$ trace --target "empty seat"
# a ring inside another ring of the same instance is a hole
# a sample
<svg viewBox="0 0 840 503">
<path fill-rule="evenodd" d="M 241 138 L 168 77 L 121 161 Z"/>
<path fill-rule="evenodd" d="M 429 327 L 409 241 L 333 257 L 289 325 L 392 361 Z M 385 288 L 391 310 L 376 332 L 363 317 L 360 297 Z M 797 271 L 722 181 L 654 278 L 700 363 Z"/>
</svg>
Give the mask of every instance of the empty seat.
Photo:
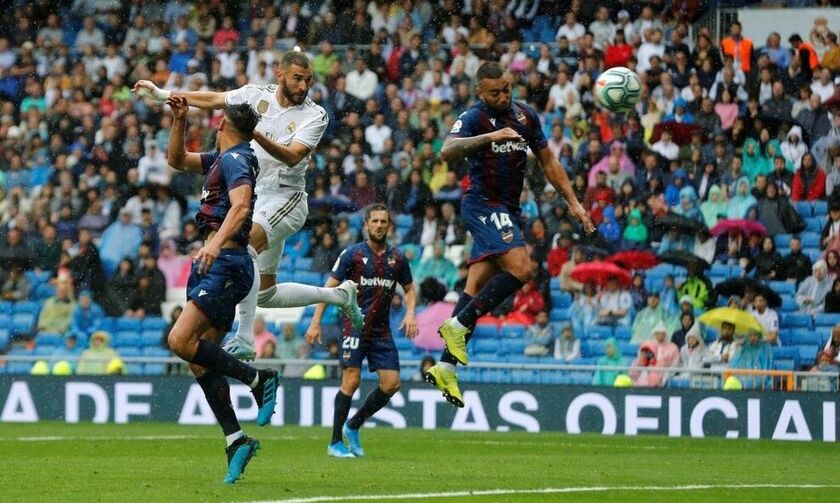
<svg viewBox="0 0 840 503">
<path fill-rule="evenodd" d="M 164 375 L 166 372 L 166 365 L 161 363 L 145 363 L 143 373 L 145 375 Z"/>
<path fill-rule="evenodd" d="M 620 341 L 629 341 L 632 335 L 632 331 L 630 327 L 622 326 L 618 326 L 620 327 L 615 327 L 613 336 Z"/>
<path fill-rule="evenodd" d="M 395 223 L 398 228 L 403 229 L 407 229 L 412 227 L 414 223 L 412 215 L 408 214 L 398 214 L 395 218 Z"/>
<path fill-rule="evenodd" d="M 54 353 L 58 346 L 49 345 L 45 345 L 41 346 L 39 344 L 34 350 L 34 356 L 48 356 Z"/>
<path fill-rule="evenodd" d="M 565 308 L 552 308 L 549 314 L 550 321 L 565 321 L 569 320 L 569 309 Z"/>
<path fill-rule="evenodd" d="M 501 352 L 505 353 L 514 357 L 518 355 L 524 355 L 524 349 L 526 345 L 524 340 L 518 339 L 506 339 L 500 342 L 500 346 L 503 350 Z"/>
<path fill-rule="evenodd" d="M 606 339 L 613 336 L 613 331 L 612 327 L 596 325 L 585 327 L 584 332 L 586 339 Z"/>
<path fill-rule="evenodd" d="M 311 258 L 302 257 L 295 260 L 295 269 L 302 271 L 308 271 L 312 269 L 313 259 Z"/>
<path fill-rule="evenodd" d="M 31 301 L 19 301 L 14 304 L 13 309 L 13 314 L 32 314 L 36 315 L 39 313 L 41 305 L 39 302 Z"/>
<path fill-rule="evenodd" d="M 798 345 L 796 346 L 799 352 L 799 366 L 810 366 L 816 361 L 816 357 L 819 350 L 819 346 L 811 344 L 807 344 L 803 345 Z"/>
<path fill-rule="evenodd" d="M 793 204 L 797 212 L 801 216 L 806 219 L 812 216 L 812 211 L 811 204 L 807 201 L 791 201 Z"/>
<path fill-rule="evenodd" d="M 620 345 L 621 354 L 626 357 L 635 358 L 638 352 L 638 346 L 639 345 L 627 342 L 621 342 Z"/>
<path fill-rule="evenodd" d="M 816 315 L 814 320 L 816 327 L 832 327 L 840 322 L 840 314 L 836 313 L 832 313 L 830 314 L 820 314 Z"/>
<path fill-rule="evenodd" d="M 818 248 L 820 243 L 820 230 L 808 232 L 806 232 L 800 235 L 801 239 L 802 249 L 809 249 Z"/>
<path fill-rule="evenodd" d="M 816 233 L 820 233 L 825 223 L 825 217 L 810 217 L 805 219 L 807 227 L 807 231 Z"/>
<path fill-rule="evenodd" d="M 825 342 L 821 333 L 810 329 L 798 329 L 793 331 L 793 335 L 791 343 L 794 345 L 808 344 L 819 345 Z"/>
<path fill-rule="evenodd" d="M 36 318 L 34 314 L 30 313 L 19 313 L 12 316 L 10 329 L 13 337 L 27 336 L 31 334 L 35 324 Z"/>
<path fill-rule="evenodd" d="M 36 346 L 40 346 L 44 345 L 49 346 L 59 346 L 63 344 L 63 338 L 62 334 L 56 333 L 48 333 L 44 332 L 37 335 L 35 339 Z"/>
<path fill-rule="evenodd" d="M 558 292 L 552 291 L 551 296 L 552 308 L 567 308 L 571 305 L 573 300 L 571 294 L 564 292 Z"/>
<path fill-rule="evenodd" d="M 773 281 L 769 283 L 771 289 L 783 297 L 787 295 L 795 295 L 796 286 L 794 283 L 790 283 L 785 281 Z"/>
<path fill-rule="evenodd" d="M 472 338 L 477 339 L 495 339 L 499 335 L 499 331 L 497 325 L 487 324 L 480 324 L 482 325 L 477 325 L 473 331 Z"/>
<path fill-rule="evenodd" d="M 141 320 L 136 318 L 123 317 L 117 319 L 114 328 L 115 331 L 129 331 L 140 332 L 142 328 L 142 324 Z"/>
<path fill-rule="evenodd" d="M 139 348 L 142 344 L 141 336 L 137 333 L 129 331 L 122 332 L 118 332 L 115 336 L 115 340 L 113 342 L 114 347 L 121 348 Z"/>
<path fill-rule="evenodd" d="M 516 338 L 524 336 L 526 329 L 524 325 L 518 324 L 510 324 L 506 325 L 502 325 L 500 331 L 500 336 L 507 338 Z"/>
<path fill-rule="evenodd" d="M 812 328 L 813 322 L 811 315 L 799 313 L 789 313 L 782 316 L 781 326 L 787 328 Z"/>
<path fill-rule="evenodd" d="M 0 351 L 4 351 L 9 346 L 11 338 L 11 334 L 9 330 L 5 328 L 0 329 Z"/>
<path fill-rule="evenodd" d="M 785 371 L 792 371 L 797 369 L 797 365 L 795 360 L 787 358 L 781 359 L 774 359 L 774 366 L 776 370 Z"/>
<path fill-rule="evenodd" d="M 117 349 L 117 353 L 122 357 L 138 357 L 142 356 L 142 352 L 140 348 L 136 347 L 122 347 Z"/>
<path fill-rule="evenodd" d="M 825 217 L 828 212 L 828 206 L 827 201 L 817 200 L 819 201 L 811 201 L 812 214 L 816 217 Z"/>
<path fill-rule="evenodd" d="M 581 342 L 581 350 L 582 356 L 587 357 L 598 357 L 603 356 L 604 352 L 605 341 L 601 340 L 588 340 Z"/>
<path fill-rule="evenodd" d="M 163 340 L 163 332 L 161 331 L 151 330 L 153 331 L 144 331 L 140 334 L 141 338 L 141 345 L 145 347 L 160 347 Z"/>
<path fill-rule="evenodd" d="M 777 248 L 789 248 L 790 244 L 791 236 L 790 234 L 777 234 L 774 238 L 775 243 Z"/>
<path fill-rule="evenodd" d="M 469 347 L 475 354 L 482 353 L 494 353 L 494 355 L 501 345 L 494 339 L 478 339 L 480 340 L 470 341 Z"/>
<path fill-rule="evenodd" d="M 167 328 L 168 324 L 166 320 L 160 317 L 148 317 L 143 319 L 141 324 L 144 331 L 155 330 L 163 330 Z"/>
</svg>

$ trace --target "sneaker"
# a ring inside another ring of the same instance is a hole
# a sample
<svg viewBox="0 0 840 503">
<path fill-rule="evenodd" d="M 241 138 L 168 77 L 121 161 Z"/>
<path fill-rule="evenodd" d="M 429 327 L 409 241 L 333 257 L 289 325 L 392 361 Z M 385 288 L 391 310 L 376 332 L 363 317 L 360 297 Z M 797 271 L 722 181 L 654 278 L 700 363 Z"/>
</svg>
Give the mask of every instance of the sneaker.
<svg viewBox="0 0 840 503">
<path fill-rule="evenodd" d="M 439 363 L 430 368 L 423 376 L 426 382 L 436 386 L 442 393 L 448 402 L 456 407 L 463 408 L 464 406 L 463 398 L 457 382 L 457 372 L 446 369 Z"/>
<path fill-rule="evenodd" d="M 236 358 L 242 361 L 249 362 L 254 361 L 256 355 L 254 346 L 252 340 L 250 343 L 237 336 L 229 338 L 224 344 L 223 349 Z"/>
<path fill-rule="evenodd" d="M 364 316 L 358 304 L 358 287 L 356 283 L 348 279 L 335 288 L 344 292 L 347 294 L 348 300 L 346 304 L 340 306 L 341 311 L 350 319 L 354 329 L 358 331 L 362 329 L 364 321 Z"/>
<path fill-rule="evenodd" d="M 342 429 L 343 434 L 348 440 L 350 450 L 355 457 L 360 457 L 364 456 L 364 450 L 361 445 L 360 440 L 360 430 L 355 430 L 350 427 L 348 422 L 345 422 Z"/>
<path fill-rule="evenodd" d="M 224 480 L 224 484 L 232 484 L 239 480 L 245 469 L 252 457 L 256 455 L 256 451 L 260 448 L 260 443 L 254 438 L 247 436 L 242 436 L 230 446 L 226 448 L 226 452 L 228 460 L 228 470 Z"/>
<path fill-rule="evenodd" d="M 469 329 L 461 329 L 455 328 L 452 324 L 452 319 L 450 318 L 441 325 L 438 330 L 439 335 L 443 338 L 446 344 L 446 348 L 452 356 L 456 358 L 462 365 L 467 365 L 468 361 L 468 357 L 466 351 L 466 336 L 469 332 Z"/>
<path fill-rule="evenodd" d="M 327 453 L 329 457 L 344 458 L 355 458 L 354 454 L 341 442 L 336 442 L 328 445 Z"/>
<path fill-rule="evenodd" d="M 276 395 L 280 374 L 277 370 L 265 369 L 263 370 L 258 370 L 259 376 L 259 384 L 251 390 L 259 408 L 257 419 L 256 421 L 259 426 L 263 426 L 269 423 L 274 413 L 276 402 Z"/>
</svg>

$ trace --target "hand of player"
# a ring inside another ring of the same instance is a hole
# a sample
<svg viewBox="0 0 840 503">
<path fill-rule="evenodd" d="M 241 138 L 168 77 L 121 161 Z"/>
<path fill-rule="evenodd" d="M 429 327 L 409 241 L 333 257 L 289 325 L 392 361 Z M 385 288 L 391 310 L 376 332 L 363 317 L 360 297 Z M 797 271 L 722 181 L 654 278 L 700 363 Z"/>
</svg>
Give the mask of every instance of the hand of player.
<svg viewBox="0 0 840 503">
<path fill-rule="evenodd" d="M 317 344 L 321 344 L 322 340 L 322 334 L 321 330 L 320 325 L 310 324 L 305 334 L 305 339 L 308 344 L 313 345 Z"/>
<path fill-rule="evenodd" d="M 511 140 L 520 141 L 525 141 L 518 132 L 512 128 L 507 127 L 502 129 L 495 131 L 491 133 L 491 137 L 492 141 L 507 141 Z"/>
<path fill-rule="evenodd" d="M 166 100 L 166 104 L 170 106 L 172 110 L 174 119 L 181 119 L 185 118 L 189 108 L 188 100 L 186 96 L 182 95 L 173 95 Z"/>
<path fill-rule="evenodd" d="M 571 205 L 569 209 L 570 214 L 574 217 L 580 222 L 583 227 L 585 232 L 588 234 L 595 232 L 595 227 L 589 214 L 583 207 L 579 202 L 578 202 Z"/>
<path fill-rule="evenodd" d="M 218 257 L 221 251 L 219 246 L 211 242 L 208 243 L 200 249 L 194 259 L 194 261 L 198 262 L 198 274 L 204 274 L 210 271 L 211 267 Z"/>
<path fill-rule="evenodd" d="M 417 323 L 413 314 L 406 314 L 399 327 L 400 330 L 405 330 L 406 337 L 409 339 L 413 339 L 417 335 L 418 331 Z"/>
<path fill-rule="evenodd" d="M 146 80 L 140 80 L 135 83 L 132 90 L 138 97 L 150 99 L 159 102 L 165 101 L 171 97 L 171 91 L 162 90 L 156 86 L 153 82 Z"/>
</svg>

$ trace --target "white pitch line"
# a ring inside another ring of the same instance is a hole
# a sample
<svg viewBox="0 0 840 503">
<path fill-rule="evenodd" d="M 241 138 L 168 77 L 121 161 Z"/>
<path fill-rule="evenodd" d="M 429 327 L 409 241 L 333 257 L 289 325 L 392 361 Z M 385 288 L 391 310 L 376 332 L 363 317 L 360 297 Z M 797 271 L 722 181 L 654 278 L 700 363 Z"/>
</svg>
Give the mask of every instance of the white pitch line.
<svg viewBox="0 0 840 503">
<path fill-rule="evenodd" d="M 394 499 L 400 500 L 463 497 L 544 494 L 587 493 L 621 491 L 655 491 L 659 492 L 676 491 L 699 491 L 719 489 L 732 489 L 736 490 L 751 489 L 839 489 L 840 485 L 825 484 L 707 484 L 705 485 L 648 486 L 592 486 L 522 489 L 498 489 L 425 493 L 379 494 L 336 496 L 317 496 L 313 497 L 258 501 L 252 503 L 318 503 L 325 502 Z"/>
</svg>

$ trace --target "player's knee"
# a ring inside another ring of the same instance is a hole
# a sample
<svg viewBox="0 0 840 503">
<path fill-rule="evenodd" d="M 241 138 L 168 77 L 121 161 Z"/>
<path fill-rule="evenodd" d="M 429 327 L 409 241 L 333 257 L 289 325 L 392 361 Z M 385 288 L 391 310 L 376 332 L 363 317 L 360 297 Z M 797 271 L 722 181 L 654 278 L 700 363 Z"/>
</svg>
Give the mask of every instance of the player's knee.
<svg viewBox="0 0 840 503">
<path fill-rule="evenodd" d="M 395 380 L 393 381 L 388 381 L 381 384 L 380 388 L 382 392 L 389 396 L 392 396 L 397 393 L 400 389 L 401 385 L 399 380 Z"/>
<path fill-rule="evenodd" d="M 167 341 L 169 347 L 176 355 L 181 356 L 183 355 L 184 345 L 184 338 L 175 328 L 168 334 Z"/>
<path fill-rule="evenodd" d="M 529 259 L 520 262 L 513 268 L 509 272 L 522 282 L 526 282 L 530 281 L 536 277 L 537 265 L 534 261 L 529 258 Z"/>
<path fill-rule="evenodd" d="M 271 302 L 276 292 L 276 286 L 273 282 L 269 285 L 264 285 L 261 280 L 260 290 L 258 294 L 257 302 L 258 307 L 267 308 L 274 307 Z"/>
<path fill-rule="evenodd" d="M 189 368 L 191 372 L 195 378 L 199 378 L 203 376 L 207 371 L 207 369 L 198 365 L 194 364 L 189 364 Z"/>
<path fill-rule="evenodd" d="M 360 376 L 356 374 L 346 374 L 342 377 L 341 391 L 347 395 L 352 395 L 358 388 L 360 381 Z"/>
</svg>

